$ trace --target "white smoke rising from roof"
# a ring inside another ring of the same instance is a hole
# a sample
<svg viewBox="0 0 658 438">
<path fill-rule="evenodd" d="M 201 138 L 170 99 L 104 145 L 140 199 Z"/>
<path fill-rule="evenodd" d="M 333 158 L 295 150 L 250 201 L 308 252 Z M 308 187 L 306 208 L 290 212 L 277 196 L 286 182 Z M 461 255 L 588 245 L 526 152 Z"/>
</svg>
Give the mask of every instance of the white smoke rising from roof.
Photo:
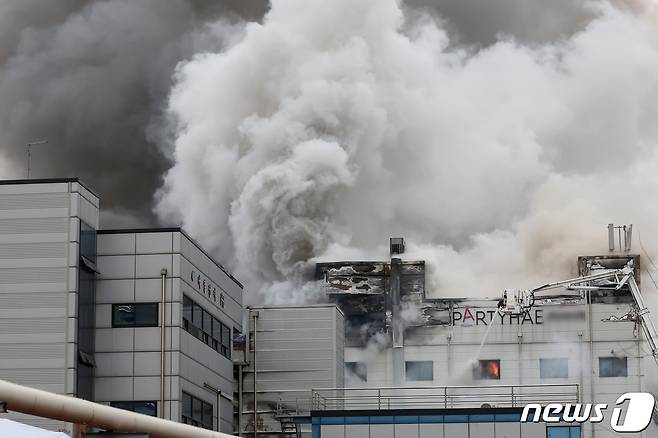
<svg viewBox="0 0 658 438">
<path fill-rule="evenodd" d="M 654 13 L 597 2 L 592 8 L 593 19 L 579 32 L 560 42 L 525 45 L 506 37 L 483 49 L 454 48 L 444 27 L 426 15 L 407 15 L 395 0 L 274 1 L 262 24 L 248 24 L 243 38 L 224 51 L 202 53 L 179 66 L 168 109 L 176 122 L 175 161 L 159 194 L 158 212 L 162 218 L 178 220 L 233 268 L 249 289 L 267 295 L 293 289 L 315 261 L 343 252 L 363 258 L 385 256 L 380 244 L 392 235 L 404 235 L 410 243 L 409 257 L 424 257 L 432 269 L 430 295 L 493 295 L 503 286 L 522 287 L 569 274 L 579 253 L 605 251 L 605 224 L 634 222 L 649 242 L 658 218 L 658 207 L 652 206 L 658 194 L 658 73 L 658 24 Z"/>
</svg>

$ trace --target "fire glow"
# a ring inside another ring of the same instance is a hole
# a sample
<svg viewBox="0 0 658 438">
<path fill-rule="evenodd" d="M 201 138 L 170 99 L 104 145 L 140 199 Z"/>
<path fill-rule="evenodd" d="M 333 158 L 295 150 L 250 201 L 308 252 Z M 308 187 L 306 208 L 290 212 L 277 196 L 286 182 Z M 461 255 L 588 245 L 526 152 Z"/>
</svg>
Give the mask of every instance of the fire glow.
<svg viewBox="0 0 658 438">
<path fill-rule="evenodd" d="M 500 380 L 500 360 L 479 360 L 477 364 L 473 367 L 473 376 L 475 380 Z"/>
</svg>

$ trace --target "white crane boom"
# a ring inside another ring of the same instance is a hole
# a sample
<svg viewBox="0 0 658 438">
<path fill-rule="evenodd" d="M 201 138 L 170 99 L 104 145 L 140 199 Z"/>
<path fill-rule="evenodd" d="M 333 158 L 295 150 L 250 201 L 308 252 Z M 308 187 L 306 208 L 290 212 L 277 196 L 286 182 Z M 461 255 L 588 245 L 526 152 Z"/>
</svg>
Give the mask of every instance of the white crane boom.
<svg viewBox="0 0 658 438">
<path fill-rule="evenodd" d="M 535 303 L 535 293 L 557 288 L 565 288 L 569 290 L 618 290 L 625 285 L 629 286 L 634 303 L 633 314 L 641 327 L 654 359 L 658 365 L 658 331 L 649 315 L 650 311 L 646 306 L 634 276 L 632 261 L 623 268 L 603 270 L 594 274 L 546 284 L 529 290 L 505 290 L 503 297 L 499 305 L 501 312 L 511 314 L 520 314 L 529 310 Z M 601 284 L 605 280 L 609 281 L 605 284 Z"/>
</svg>

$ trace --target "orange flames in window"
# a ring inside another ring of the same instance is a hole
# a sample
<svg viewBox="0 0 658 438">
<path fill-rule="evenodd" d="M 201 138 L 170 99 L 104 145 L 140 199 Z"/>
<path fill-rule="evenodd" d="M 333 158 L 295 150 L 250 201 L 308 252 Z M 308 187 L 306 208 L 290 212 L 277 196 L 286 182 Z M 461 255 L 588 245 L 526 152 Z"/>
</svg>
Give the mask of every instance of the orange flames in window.
<svg viewBox="0 0 658 438">
<path fill-rule="evenodd" d="M 491 377 L 490 378 L 496 379 L 500 379 L 500 366 L 498 362 L 496 361 L 489 361 L 488 364 L 487 374 Z"/>
<path fill-rule="evenodd" d="M 475 369 L 476 373 L 474 375 L 476 379 L 489 379 L 500 380 L 500 360 L 479 360 L 479 366 Z"/>
</svg>

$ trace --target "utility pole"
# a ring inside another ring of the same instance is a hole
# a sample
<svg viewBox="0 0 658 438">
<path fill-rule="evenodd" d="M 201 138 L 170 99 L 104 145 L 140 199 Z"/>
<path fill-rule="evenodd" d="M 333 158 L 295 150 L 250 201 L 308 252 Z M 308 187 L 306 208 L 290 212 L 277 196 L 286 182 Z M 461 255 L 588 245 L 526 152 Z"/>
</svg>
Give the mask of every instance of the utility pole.
<svg viewBox="0 0 658 438">
<path fill-rule="evenodd" d="M 38 140 L 40 141 L 28 142 L 27 145 L 27 179 L 31 178 L 30 177 L 31 169 L 31 147 L 33 146 L 47 144 L 49 140 Z"/>
</svg>

